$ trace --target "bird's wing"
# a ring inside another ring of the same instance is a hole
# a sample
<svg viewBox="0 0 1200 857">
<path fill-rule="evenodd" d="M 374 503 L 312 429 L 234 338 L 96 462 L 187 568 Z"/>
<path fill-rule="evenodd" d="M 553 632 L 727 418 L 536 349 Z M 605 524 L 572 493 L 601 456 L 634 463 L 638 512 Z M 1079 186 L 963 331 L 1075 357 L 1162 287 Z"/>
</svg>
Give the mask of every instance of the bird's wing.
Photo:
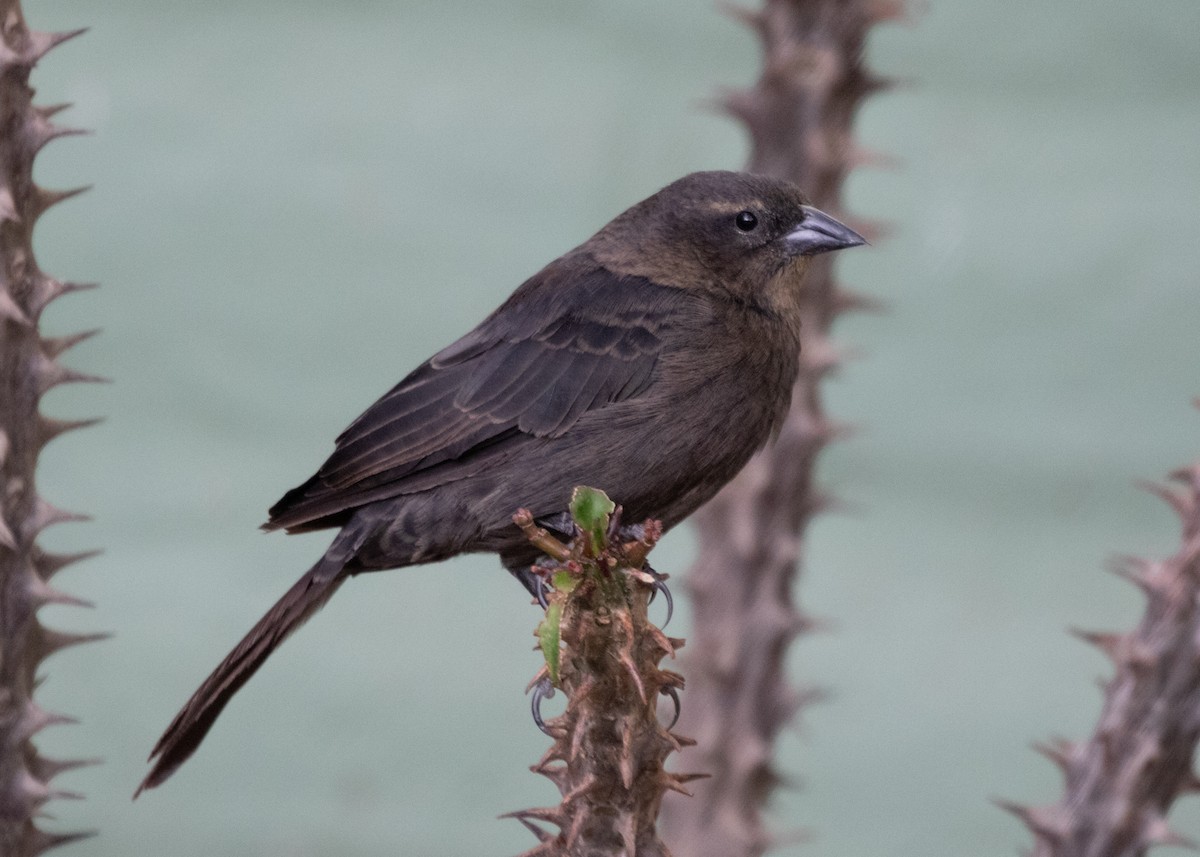
<svg viewBox="0 0 1200 857">
<path fill-rule="evenodd" d="M 686 294 L 642 278 L 616 275 L 602 268 L 557 272 L 553 264 L 527 283 L 477 328 L 424 363 L 355 420 L 337 439 L 335 451 L 312 479 L 287 494 L 272 508 L 266 528 L 309 529 L 341 523 L 344 513 L 366 502 L 421 490 L 468 476 L 516 444 L 563 434 L 586 412 L 638 395 L 649 383 L 663 344 L 663 333 Z"/>
</svg>

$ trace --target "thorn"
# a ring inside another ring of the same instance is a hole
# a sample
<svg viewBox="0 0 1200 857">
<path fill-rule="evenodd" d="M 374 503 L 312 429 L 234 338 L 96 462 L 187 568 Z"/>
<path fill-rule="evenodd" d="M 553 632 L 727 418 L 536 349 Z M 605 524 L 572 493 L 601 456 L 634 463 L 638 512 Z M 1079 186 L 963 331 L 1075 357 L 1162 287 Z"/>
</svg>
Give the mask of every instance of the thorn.
<svg viewBox="0 0 1200 857">
<path fill-rule="evenodd" d="M 522 817 L 517 816 L 513 816 L 541 842 L 547 842 L 553 839 L 553 835 L 545 829 Z"/>
<path fill-rule="evenodd" d="M 994 804 L 1016 816 L 1036 835 L 1051 842 L 1061 841 L 1066 835 L 1057 811 L 1052 807 L 1031 807 L 1000 799 L 992 798 Z"/>
<path fill-rule="evenodd" d="M 56 631 L 42 626 L 41 631 L 41 640 L 40 651 L 36 652 L 38 660 L 42 660 L 63 649 L 82 644 L 106 640 L 113 635 L 108 632 L 86 633 L 76 633 Z"/>
<path fill-rule="evenodd" d="M 1055 764 L 1065 776 L 1069 771 L 1072 765 L 1072 756 L 1076 748 L 1075 744 L 1061 738 L 1054 738 L 1047 742 L 1034 742 L 1032 746 L 1034 750 Z"/>
<path fill-rule="evenodd" d="M 30 764 L 31 772 L 41 780 L 48 782 L 63 773 L 80 768 L 93 766 L 101 764 L 102 760 L 98 758 L 79 760 L 52 760 L 36 755 Z"/>
<path fill-rule="evenodd" d="M 1098 648 L 1112 661 L 1119 664 L 1126 639 L 1124 634 L 1105 632 L 1091 632 L 1076 628 L 1070 628 L 1069 633 L 1085 642 Z"/>
<path fill-rule="evenodd" d="M 1156 573 L 1159 568 L 1159 563 L 1133 556 L 1123 555 L 1110 558 L 1106 564 L 1106 569 L 1111 573 L 1135 585 L 1148 596 L 1157 592 L 1159 588 Z"/>
<path fill-rule="evenodd" d="M 1135 485 L 1157 497 L 1170 506 L 1185 525 L 1189 523 L 1196 511 L 1194 498 L 1159 484 L 1146 481 L 1138 481 Z"/>
<path fill-rule="evenodd" d="M 581 834 L 584 822 L 588 817 L 588 813 L 575 813 L 569 828 L 565 830 L 565 836 L 564 836 L 567 852 L 571 853 L 580 834 Z"/>
<path fill-rule="evenodd" d="M 752 128 L 758 123 L 761 110 L 760 101 L 755 90 L 745 89 L 727 89 L 722 91 L 714 101 L 710 102 L 716 108 Z"/>
<path fill-rule="evenodd" d="M 34 106 L 33 109 L 40 117 L 47 120 L 67 109 L 73 106 L 71 102 L 64 102 L 51 105 Z"/>
<path fill-rule="evenodd" d="M 555 824 L 561 826 L 562 820 L 562 812 L 560 807 L 548 808 L 535 808 L 520 810 L 502 814 L 497 818 L 502 819 L 511 818 L 519 820 L 530 818 L 549 823 Z"/>
<path fill-rule="evenodd" d="M 47 711 L 30 700 L 26 706 L 18 727 L 16 731 L 22 741 L 28 740 L 46 728 L 57 725 L 74 725 L 79 722 L 76 718 Z"/>
<path fill-rule="evenodd" d="M 86 796 L 82 793 L 77 791 L 58 789 L 49 791 L 48 796 L 50 799 L 83 800 Z"/>
<path fill-rule="evenodd" d="M 33 323 L 17 304 L 13 298 L 6 290 L 0 289 L 0 320 L 7 320 L 26 327 L 30 327 Z M 0 206 L 0 221 L 4 220 L 2 206 Z"/>
<path fill-rule="evenodd" d="M 568 767 L 564 764 L 557 764 L 552 766 L 544 762 L 531 766 L 530 770 L 550 780 L 557 787 L 561 790 L 563 785 L 563 781 L 568 771 Z"/>
<path fill-rule="evenodd" d="M 597 784 L 597 776 L 593 773 L 589 773 L 582 782 L 563 794 L 561 802 L 563 806 L 568 805 L 579 797 L 585 794 Z"/>
<path fill-rule="evenodd" d="M 55 125 L 35 110 L 33 119 L 29 121 L 25 129 L 30 141 L 32 151 L 35 155 L 50 142 L 61 137 L 72 136 L 90 135 L 91 131 L 86 129 Z"/>
<path fill-rule="evenodd" d="M 75 563 L 101 555 L 102 550 L 92 550 L 69 554 L 60 554 L 50 553 L 35 549 L 33 563 L 42 578 L 48 580 L 64 568 Z"/>
<path fill-rule="evenodd" d="M 50 208 L 66 200 L 83 193 L 91 189 L 91 184 L 60 191 L 51 190 L 39 187 L 35 187 L 32 197 L 32 219 L 37 220 Z"/>
<path fill-rule="evenodd" d="M 661 652 L 672 659 L 676 658 L 676 653 L 675 648 L 672 644 L 671 638 L 667 637 L 660 628 L 650 623 L 647 629 L 650 636 Z"/>
<path fill-rule="evenodd" d="M 34 294 L 31 299 L 31 311 L 35 319 L 39 317 L 48 305 L 59 297 L 77 292 L 89 290 L 99 287 L 97 283 L 85 283 L 63 282 L 48 276 L 43 275 L 36 281 Z"/>
<path fill-rule="evenodd" d="M 39 376 L 39 397 L 55 387 L 71 383 L 111 383 L 111 379 L 101 376 L 81 372 L 71 369 L 53 361 L 46 361 L 42 366 Z"/>
<path fill-rule="evenodd" d="M 37 418 L 38 440 L 39 446 L 43 447 L 55 438 L 71 431 L 94 426 L 103 422 L 103 418 L 94 418 L 78 420 L 59 420 L 39 414 Z"/>
<path fill-rule="evenodd" d="M 635 774 L 632 746 L 633 735 L 631 729 L 620 729 L 622 749 L 618 765 L 622 783 L 627 791 L 632 788 Z"/>
<path fill-rule="evenodd" d="M 685 788 L 678 778 L 664 771 L 659 781 L 662 787 L 668 790 L 690 797 L 694 796 L 692 792 Z"/>
<path fill-rule="evenodd" d="M 27 522 L 30 535 L 36 535 L 51 526 L 62 523 L 73 522 L 83 522 L 92 520 L 91 516 L 80 513 L 73 513 L 57 508 L 39 496 L 35 499 L 34 508 L 31 518 Z"/>
<path fill-rule="evenodd" d="M 93 328 L 76 334 L 59 337 L 48 337 L 42 338 L 41 343 L 44 352 L 51 358 L 56 358 L 66 351 L 84 341 L 91 338 L 100 332 L 101 328 Z"/>
<path fill-rule="evenodd" d="M 49 850 L 92 837 L 97 835 L 98 831 L 92 830 L 73 833 L 50 833 L 35 829 L 31 838 L 29 853 L 31 857 L 36 857 Z"/>
<path fill-rule="evenodd" d="M 61 44 L 86 32 L 90 29 L 85 27 L 74 30 L 58 32 L 30 31 L 29 36 L 32 57 L 28 62 L 33 65 L 51 50 Z"/>
<path fill-rule="evenodd" d="M 622 838 L 623 846 L 623 854 L 630 855 L 636 855 L 638 851 L 637 844 L 637 833 L 635 825 L 635 815 L 631 812 L 625 812 L 619 824 L 619 831 Z"/>
<path fill-rule="evenodd" d="M 35 576 L 29 586 L 29 593 L 39 607 L 48 604 L 55 604 L 91 608 L 95 606 L 93 602 L 66 593 L 49 586 L 42 578 Z"/>
<path fill-rule="evenodd" d="M 629 676 L 642 702 L 646 702 L 647 698 L 643 682 L 636 665 L 627 651 L 622 651 L 618 660 L 625 667 L 627 675 Z"/>
</svg>

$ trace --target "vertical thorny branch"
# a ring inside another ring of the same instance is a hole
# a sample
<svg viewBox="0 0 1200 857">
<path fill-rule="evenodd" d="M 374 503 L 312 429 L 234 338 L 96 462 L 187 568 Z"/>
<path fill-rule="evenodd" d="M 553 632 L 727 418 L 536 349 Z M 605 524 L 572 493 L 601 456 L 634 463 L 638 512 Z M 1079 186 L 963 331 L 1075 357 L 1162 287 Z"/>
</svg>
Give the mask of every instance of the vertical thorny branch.
<svg viewBox="0 0 1200 857">
<path fill-rule="evenodd" d="M 760 813 L 780 778 L 771 765 L 776 737 L 811 692 L 797 691 L 786 682 L 785 656 L 792 639 L 806 628 L 806 618 L 794 605 L 792 592 L 807 523 L 827 502 L 815 483 L 814 468 L 818 454 L 840 431 L 823 411 L 820 383 L 840 362 L 827 337 L 833 320 L 841 313 L 868 303 L 836 286 L 832 274 L 832 255 L 815 257 L 807 279 L 800 376 L 794 390 L 791 410 L 777 442 L 755 458 L 731 485 L 696 515 L 700 557 L 687 576 L 695 611 L 693 643 L 686 663 L 689 686 L 682 727 L 698 744 L 683 757 L 688 768 L 713 774 L 712 779 L 697 784 L 695 800 L 671 800 L 665 808 L 667 837 L 677 851 L 690 857 L 745 857 L 762 854 L 771 844 Z M 849 169 L 872 158 L 853 143 L 852 123 L 862 100 L 889 84 L 867 70 L 861 57 L 867 33 L 874 24 L 903 15 L 903 0 L 765 0 L 762 10 L 737 13 L 760 36 L 764 67 L 754 87 L 727 95 L 722 106 L 746 125 L 751 137 L 750 171 L 786 178 L 798 184 L 818 207 L 842 217 L 842 187 Z M 871 239 L 879 230 L 851 220 L 851 225 Z"/>
<path fill-rule="evenodd" d="M 79 287 L 52 278 L 40 270 L 33 255 L 32 236 L 35 222 L 50 206 L 76 193 L 50 191 L 33 184 L 33 158 L 45 143 L 74 131 L 53 125 L 49 118 L 61 108 L 33 106 L 28 78 L 35 64 L 49 50 L 77 33 L 41 33 L 28 30 L 17 0 L 0 0 L 0 421 L 0 853 L 6 857 L 30 857 L 86 834 L 47 833 L 33 824 L 47 800 L 71 794 L 51 789 L 49 783 L 56 775 L 83 762 L 56 761 L 40 756 L 30 739 L 44 727 L 71 719 L 42 709 L 32 699 L 41 660 L 64 647 L 96 637 L 55 632 L 39 623 L 36 613 L 46 603 L 78 604 L 83 603 L 49 586 L 52 575 L 81 556 L 47 554 L 36 545 L 37 534 L 52 524 L 82 518 L 49 505 L 35 490 L 35 470 L 40 451 L 54 436 L 89 423 L 55 420 L 39 413 L 39 401 L 49 389 L 69 381 L 92 380 L 57 363 L 58 356 L 88 334 L 50 339 L 39 332 L 39 316 L 52 300 Z"/>
<path fill-rule="evenodd" d="M 539 695 L 551 685 L 565 692 L 568 702 L 565 712 L 544 725 L 554 742 L 533 770 L 552 780 L 562 796 L 559 806 L 511 812 L 536 835 L 541 843 L 522 857 L 670 857 L 656 830 L 661 799 L 667 790 L 681 791 L 693 777 L 665 771 L 667 757 L 688 742 L 658 721 L 657 702 L 661 694 L 674 695 L 683 678 L 658 666 L 664 656 L 672 656 L 684 641 L 667 637 L 647 619 L 647 604 L 654 580 L 644 569 L 646 555 L 662 528 L 648 521 L 641 539 L 621 541 L 611 504 L 601 492 L 577 488 L 571 509 L 578 529 L 569 548 L 536 527 L 527 511 L 516 518 L 533 543 L 550 557 L 542 571 L 552 584 L 546 618 L 538 632 L 547 664 L 535 680 Z M 580 498 L 601 498 L 605 508 L 578 503 Z M 542 823 L 554 824 L 558 831 L 547 830 Z"/>
<path fill-rule="evenodd" d="M 1141 588 L 1148 601 L 1140 624 L 1128 633 L 1079 633 L 1084 639 L 1098 646 L 1112 661 L 1116 672 L 1104 687 L 1104 705 L 1093 735 L 1085 742 L 1056 741 L 1038 748 L 1059 766 L 1065 781 L 1064 796 L 1056 803 L 1038 808 L 1002 803 L 1021 818 L 1035 835 L 1033 857 L 1137 857 L 1156 844 L 1188 844 L 1168 827 L 1165 817 L 1176 798 L 1200 790 L 1200 781 L 1192 771 L 1193 757 L 1200 734 L 1200 466 L 1198 462 L 1173 474 L 1183 489 L 1153 488 L 1178 513 L 1182 526 L 1182 543 L 1175 555 L 1163 560 L 1124 559 L 1116 570 Z"/>
</svg>

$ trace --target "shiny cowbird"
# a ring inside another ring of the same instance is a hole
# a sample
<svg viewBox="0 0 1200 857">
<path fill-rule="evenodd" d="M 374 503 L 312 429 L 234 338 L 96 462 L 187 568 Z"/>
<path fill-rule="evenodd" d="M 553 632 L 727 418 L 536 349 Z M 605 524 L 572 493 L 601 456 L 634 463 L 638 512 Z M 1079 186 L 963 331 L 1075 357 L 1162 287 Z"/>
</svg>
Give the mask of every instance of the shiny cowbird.
<svg viewBox="0 0 1200 857">
<path fill-rule="evenodd" d="M 139 790 L 160 784 L 194 752 L 226 704 L 280 643 L 357 573 L 435 562 L 466 552 L 493 552 L 530 588 L 529 564 L 537 558 L 511 517 L 522 506 L 543 520 L 562 515 L 573 486 L 587 483 L 603 489 L 625 508 L 625 520 L 660 519 L 666 528 L 677 524 L 717 492 L 767 440 L 784 416 L 798 368 L 801 296 L 809 256 L 865 243 L 857 233 L 807 203 L 799 189 L 781 180 L 733 172 L 703 172 L 685 176 L 618 216 L 590 239 L 533 275 L 477 327 L 418 367 L 349 426 L 317 473 L 272 506 L 266 529 L 299 532 L 335 527 L 339 531 L 324 555 L 266 614 L 183 707 L 151 753 L 156 763 Z"/>
</svg>

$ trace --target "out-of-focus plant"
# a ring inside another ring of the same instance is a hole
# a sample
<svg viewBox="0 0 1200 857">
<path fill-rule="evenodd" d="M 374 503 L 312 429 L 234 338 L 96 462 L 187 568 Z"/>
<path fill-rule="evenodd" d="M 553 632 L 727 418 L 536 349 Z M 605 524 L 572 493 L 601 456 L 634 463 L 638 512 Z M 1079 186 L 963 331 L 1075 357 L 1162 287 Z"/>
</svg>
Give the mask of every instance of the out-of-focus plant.
<svg viewBox="0 0 1200 857">
<path fill-rule="evenodd" d="M 47 603 L 84 604 L 50 585 L 54 573 L 87 555 L 58 555 L 41 550 L 37 536 L 48 526 L 85 517 L 55 508 L 37 492 L 35 477 L 41 449 L 58 435 L 93 421 L 62 421 L 42 414 L 38 405 L 48 390 L 67 382 L 97 380 L 62 366 L 59 356 L 91 333 L 54 338 L 43 334 L 38 322 L 49 302 L 82 286 L 57 280 L 40 269 L 33 251 L 34 224 L 50 207 L 79 191 L 51 191 L 33 182 L 33 161 L 38 151 L 54 138 L 78 132 L 52 123 L 51 118 L 61 107 L 35 107 L 28 77 L 36 64 L 49 50 L 80 32 L 52 33 L 30 31 L 17 0 L 0 0 L 0 853 L 6 857 L 29 857 L 89 834 L 45 832 L 34 823 L 51 798 L 76 796 L 49 785 L 57 775 L 86 762 L 51 760 L 39 754 L 31 739 L 43 728 L 72 719 L 43 709 L 33 700 L 41 661 L 61 648 L 101 637 L 53 631 L 40 623 L 36 612 Z"/>
<path fill-rule="evenodd" d="M 1183 489 L 1149 486 L 1177 512 L 1182 526 L 1181 544 L 1175 554 L 1163 560 L 1120 559 L 1115 570 L 1139 587 L 1146 597 L 1146 608 L 1138 626 L 1125 633 L 1076 632 L 1110 657 L 1115 671 L 1104 687 L 1104 705 L 1092 736 L 1081 743 L 1059 740 L 1038 747 L 1064 774 L 1064 794 L 1055 804 L 1034 807 L 1001 801 L 1001 805 L 1021 818 L 1034 835 L 1033 857 L 1141 857 L 1152 845 L 1193 845 L 1170 829 L 1165 818 L 1176 798 L 1200 791 L 1200 782 L 1193 770 L 1193 759 L 1200 734 L 1200 462 L 1172 473 Z"/>
<path fill-rule="evenodd" d="M 843 431 L 824 411 L 820 382 L 840 366 L 840 355 L 828 338 L 832 323 L 842 313 L 871 304 L 835 284 L 832 254 L 815 258 L 806 280 L 800 368 L 789 415 L 776 441 L 751 461 L 739 476 L 695 516 L 700 556 L 686 577 L 695 616 L 692 644 L 684 663 L 689 685 L 681 727 L 698 742 L 682 756 L 687 768 L 713 774 L 711 779 L 697 783 L 695 800 L 669 800 L 664 813 L 665 836 L 675 850 L 690 857 L 750 857 L 764 853 L 773 843 L 760 814 L 782 777 L 773 766 L 776 737 L 816 691 L 792 688 L 784 668 L 791 641 L 812 624 L 793 600 L 804 536 L 812 516 L 830 504 L 817 485 L 815 470 L 819 453 Z M 801 187 L 818 207 L 843 218 L 842 190 L 847 173 L 860 163 L 884 160 L 856 146 L 851 128 L 865 98 L 889 85 L 866 68 L 862 55 L 868 31 L 876 24 L 903 15 L 901 0 L 766 0 L 760 10 L 735 12 L 759 37 L 763 52 L 762 72 L 754 87 L 726 95 L 721 105 L 748 128 L 752 150 L 747 170 L 787 178 Z M 853 227 L 871 239 L 879 234 L 878 227 L 848 219 Z"/>
</svg>

